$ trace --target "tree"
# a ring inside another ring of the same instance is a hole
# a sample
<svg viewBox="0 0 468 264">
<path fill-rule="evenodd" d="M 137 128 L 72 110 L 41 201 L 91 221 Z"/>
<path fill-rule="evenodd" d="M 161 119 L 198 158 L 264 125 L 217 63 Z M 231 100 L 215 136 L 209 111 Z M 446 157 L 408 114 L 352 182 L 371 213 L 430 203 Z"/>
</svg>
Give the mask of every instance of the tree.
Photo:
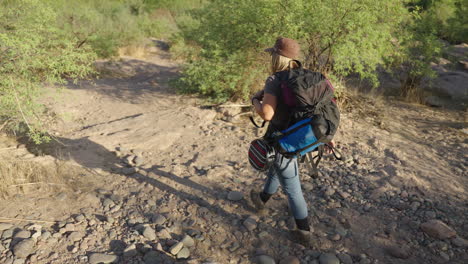
<svg viewBox="0 0 468 264">
<path fill-rule="evenodd" d="M 397 37 L 400 26 L 411 17 L 402 0 L 390 1 L 358 0 L 275 0 L 271 1 L 261 0 L 213 0 L 200 9 L 191 12 L 197 23 L 181 24 L 180 38 L 193 47 L 194 56 L 189 60 L 182 77 L 177 84 L 182 91 L 198 93 L 212 98 L 216 101 L 248 97 L 252 88 L 257 89 L 263 82 L 266 71 L 265 64 L 267 57 L 261 52 L 265 48 L 272 45 L 278 36 L 293 38 L 301 42 L 307 68 L 328 74 L 345 75 L 354 72 L 377 83 L 375 68 L 384 63 L 396 53 L 402 51 Z"/>
</svg>

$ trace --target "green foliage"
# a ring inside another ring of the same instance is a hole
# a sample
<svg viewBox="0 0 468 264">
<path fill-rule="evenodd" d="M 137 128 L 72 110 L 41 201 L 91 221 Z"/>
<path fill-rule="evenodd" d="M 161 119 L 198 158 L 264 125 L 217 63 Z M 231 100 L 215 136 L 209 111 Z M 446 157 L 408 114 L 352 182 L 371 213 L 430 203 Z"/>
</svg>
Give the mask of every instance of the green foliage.
<svg viewBox="0 0 468 264">
<path fill-rule="evenodd" d="M 437 58 L 441 55 L 442 49 L 442 45 L 437 35 L 437 27 L 435 27 L 433 17 L 422 14 L 420 9 L 416 8 L 412 13 L 413 19 L 409 21 L 406 26 L 409 30 L 404 34 L 400 35 L 404 49 L 399 58 L 404 73 L 402 86 L 401 89 L 401 94 L 406 97 L 414 98 L 417 94 L 419 85 L 424 78 L 431 78 L 435 77 L 435 73 L 431 68 L 431 62 L 435 62 Z"/>
<path fill-rule="evenodd" d="M 423 18 L 425 22 L 430 24 L 436 31 L 436 34 L 441 38 L 455 44 L 463 42 L 468 42 L 468 16 L 466 15 L 468 12 L 468 0 L 418 0 L 409 4 L 412 11 L 417 10 Z"/>
<path fill-rule="evenodd" d="M 86 44 L 90 45 L 99 57 L 111 57 L 117 55 L 119 47 L 126 46 L 141 42 L 145 37 L 158 35 L 161 28 L 158 20 L 151 20 L 148 14 L 145 10 L 145 6 L 143 0 L 129 0 L 125 1 L 113 0 L 106 1 L 94 0 L 78 0 L 74 1 L 60 0 L 48 0 L 57 12 L 57 20 L 66 32 L 76 37 L 76 47 L 79 48 Z"/>
<path fill-rule="evenodd" d="M 186 11 L 189 10 L 201 7 L 206 1 L 207 0 L 143 0 L 144 5 L 147 10 L 160 9 L 165 9 L 177 15 Z"/>
<path fill-rule="evenodd" d="M 143 38 L 160 35 L 165 30 L 165 22 L 151 17 L 145 0 L 78 0 L 74 1 L 62 0 L 5 0 L 0 2 L 0 130 L 7 128 L 17 131 L 25 131 L 37 143 L 48 139 L 45 133 L 46 129 L 41 121 L 46 112 L 45 108 L 38 100 L 41 95 L 41 87 L 44 83 L 57 84 L 63 83 L 67 80 L 73 80 L 85 77 L 93 71 L 92 65 L 97 57 L 111 57 L 117 55 L 119 47 L 140 44 Z"/>
<path fill-rule="evenodd" d="M 455 10 L 453 16 L 447 19 L 447 38 L 454 43 L 468 43 L 468 0 L 459 0 L 455 5 Z"/>
<path fill-rule="evenodd" d="M 399 50 L 392 40 L 399 25 L 410 16 L 402 1 L 344 0 L 286 0 L 261 1 L 247 0 L 214 0 L 191 13 L 197 23 L 181 23 L 179 40 L 183 39 L 186 44 L 195 47 L 185 52 L 189 55 L 188 64 L 184 72 L 184 77 L 177 83 L 182 92 L 197 92 L 219 101 L 231 98 L 244 100 L 249 93 L 245 90 L 254 90 L 261 86 L 267 70 L 268 56 L 262 52 L 264 48 L 272 45 L 278 36 L 282 36 L 297 39 L 301 42 L 306 66 L 317 71 L 338 75 L 345 75 L 352 72 L 358 73 L 365 78 L 369 78 L 376 83 L 375 68 Z"/>
<path fill-rule="evenodd" d="M 32 139 L 38 143 L 47 138 L 43 137 L 43 131 L 40 120 L 40 115 L 45 110 L 43 106 L 37 102 L 37 98 L 40 94 L 40 87 L 43 82 L 54 83 L 64 82 L 64 78 L 80 78 L 90 73 L 91 65 L 95 58 L 94 53 L 89 48 L 75 49 L 76 38 L 67 34 L 64 30 L 58 27 L 56 22 L 57 14 L 51 7 L 39 0 L 18 0 L 0 2 L 0 118 L 12 127 L 18 129 L 23 122 L 28 128 L 28 132 Z"/>
</svg>

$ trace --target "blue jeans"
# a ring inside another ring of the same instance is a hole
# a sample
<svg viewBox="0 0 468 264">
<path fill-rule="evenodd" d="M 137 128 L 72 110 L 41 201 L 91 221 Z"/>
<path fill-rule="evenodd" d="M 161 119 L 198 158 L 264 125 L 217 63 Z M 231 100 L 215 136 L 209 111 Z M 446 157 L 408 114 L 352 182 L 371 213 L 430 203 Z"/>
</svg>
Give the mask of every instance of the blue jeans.
<svg viewBox="0 0 468 264">
<path fill-rule="evenodd" d="M 295 219 L 305 219 L 308 215 L 308 209 L 301 188 L 299 173 L 298 163 L 296 158 L 288 159 L 281 156 L 281 154 L 277 154 L 274 162 L 267 174 L 267 179 L 263 190 L 265 193 L 272 194 L 276 193 L 280 185 L 281 185 L 288 198 L 290 208 L 292 209 Z"/>
</svg>

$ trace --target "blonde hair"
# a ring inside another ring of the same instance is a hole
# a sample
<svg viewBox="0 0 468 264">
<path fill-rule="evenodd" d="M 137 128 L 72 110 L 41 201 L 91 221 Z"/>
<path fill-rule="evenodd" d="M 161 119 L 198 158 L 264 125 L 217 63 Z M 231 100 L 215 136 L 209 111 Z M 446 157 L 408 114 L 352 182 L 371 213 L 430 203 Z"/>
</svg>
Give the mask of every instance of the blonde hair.
<svg viewBox="0 0 468 264">
<path fill-rule="evenodd" d="M 280 55 L 275 52 L 271 52 L 271 73 L 274 74 L 277 72 L 284 71 L 290 69 L 290 65 L 292 68 L 296 68 L 300 66 L 292 59 L 281 55 Z M 294 61 L 291 63 L 289 62 Z"/>
</svg>

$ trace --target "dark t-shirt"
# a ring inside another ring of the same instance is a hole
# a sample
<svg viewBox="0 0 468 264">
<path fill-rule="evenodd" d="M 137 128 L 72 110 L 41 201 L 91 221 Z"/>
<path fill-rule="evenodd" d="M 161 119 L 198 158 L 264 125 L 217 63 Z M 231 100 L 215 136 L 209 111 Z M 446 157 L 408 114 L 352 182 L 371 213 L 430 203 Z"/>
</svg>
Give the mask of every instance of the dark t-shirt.
<svg viewBox="0 0 468 264">
<path fill-rule="evenodd" d="M 287 128 L 289 120 L 289 111 L 287 105 L 282 101 L 281 92 L 281 83 L 275 75 L 270 75 L 267 79 L 265 83 L 264 92 L 273 95 L 277 98 L 277 106 L 275 110 L 274 115 L 270 123 L 272 125 L 278 130 L 282 130 Z"/>
</svg>

